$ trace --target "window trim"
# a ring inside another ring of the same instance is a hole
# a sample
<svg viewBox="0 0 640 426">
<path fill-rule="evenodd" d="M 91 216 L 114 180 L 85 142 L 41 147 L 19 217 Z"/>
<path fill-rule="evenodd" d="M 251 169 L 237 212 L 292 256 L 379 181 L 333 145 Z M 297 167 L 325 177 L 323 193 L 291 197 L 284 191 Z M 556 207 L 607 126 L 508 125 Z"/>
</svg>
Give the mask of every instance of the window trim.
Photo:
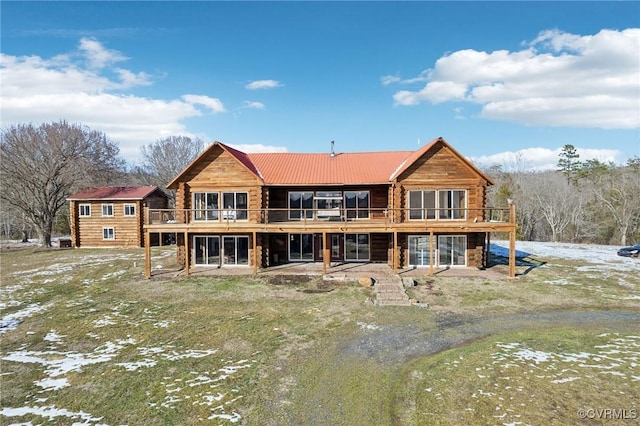
<svg viewBox="0 0 640 426">
<path fill-rule="evenodd" d="M 103 203 L 101 206 L 102 217 L 113 217 L 114 215 L 114 204 L 112 203 Z M 111 214 L 105 214 L 105 208 L 109 208 L 111 212 Z"/>
<path fill-rule="evenodd" d="M 115 228 L 113 227 L 103 227 L 102 230 L 102 239 L 106 241 L 112 241 L 116 239 L 115 230 Z M 111 238 L 109 235 L 109 229 L 110 230 Z M 104 232 L 106 231 L 107 233 Z"/>
<path fill-rule="evenodd" d="M 369 262 L 371 258 L 371 237 L 370 233 L 365 233 L 362 232 L 358 233 L 344 233 L 344 260 L 348 262 Z M 359 256 L 360 252 L 359 248 L 360 244 L 358 240 L 361 235 L 366 235 L 368 243 L 367 242 L 368 248 L 368 258 L 360 258 Z M 356 258 L 348 257 L 347 242 L 347 236 L 355 236 L 356 254 Z"/>
<path fill-rule="evenodd" d="M 123 206 L 123 213 L 124 217 L 136 217 L 136 204 L 134 203 L 125 203 Z M 133 214 L 129 213 L 127 213 L 127 209 L 128 207 L 133 209 Z"/>
<path fill-rule="evenodd" d="M 213 192 L 207 191 L 196 191 L 192 192 L 193 220 L 198 222 L 215 221 L 219 221 L 221 216 L 220 198 L 220 192 L 214 191 Z M 216 197 L 217 208 L 212 209 L 208 209 L 208 199 L 210 195 L 215 195 Z M 204 196 L 204 208 L 198 208 L 196 205 L 196 196 Z M 205 216 L 198 216 L 203 214 Z"/>
<path fill-rule="evenodd" d="M 79 217 L 91 217 L 91 204 L 87 203 L 83 203 L 78 205 L 78 213 Z M 88 214 L 83 214 L 83 208 L 87 208 L 88 210 Z"/>
<path fill-rule="evenodd" d="M 451 221 L 452 220 L 467 220 L 468 210 L 468 189 L 452 188 L 445 189 L 408 189 L 406 210 L 408 211 L 407 218 L 410 221 L 441 220 Z M 454 192 L 462 192 L 464 196 L 464 205 L 459 207 L 441 206 L 440 199 L 446 192 L 449 201 Z M 411 207 L 411 197 L 412 193 L 420 193 L 420 207 Z M 434 193 L 434 207 L 429 206 L 425 206 L 425 193 Z M 415 212 L 419 212 L 420 216 L 418 219 L 411 216 Z M 434 216 L 429 218 L 431 209 L 434 211 Z M 448 213 L 451 217 L 447 217 Z M 458 215 L 461 217 L 456 217 Z"/>
<path fill-rule="evenodd" d="M 354 220 L 366 220 L 370 219 L 371 199 L 370 190 L 355 190 L 351 191 L 343 191 L 344 203 L 344 208 L 347 219 Z M 367 196 L 367 208 L 359 207 L 359 195 L 366 192 Z M 347 194 L 355 194 L 355 207 L 347 207 Z M 355 212 L 355 217 L 349 217 L 351 212 Z"/>
<path fill-rule="evenodd" d="M 313 219 L 314 215 L 315 208 L 315 193 L 311 191 L 287 191 L 287 201 L 288 211 L 287 209 L 288 220 L 293 221 L 297 221 L 307 219 Z M 300 207 L 291 207 L 291 194 L 300 194 Z M 303 202 L 305 194 L 307 195 L 311 195 L 311 208 L 303 208 Z M 292 214 L 299 214 L 299 217 L 292 217 Z"/>
<path fill-rule="evenodd" d="M 249 221 L 249 216 L 248 212 L 249 208 L 249 191 L 222 191 L 219 198 L 218 202 L 220 207 L 220 216 L 223 221 Z M 233 207 L 224 207 L 224 201 L 225 195 L 229 194 L 233 194 Z M 238 199 L 238 195 L 245 195 L 246 199 L 246 208 L 237 208 Z M 245 218 L 238 218 L 238 212 L 244 213 Z"/>
</svg>

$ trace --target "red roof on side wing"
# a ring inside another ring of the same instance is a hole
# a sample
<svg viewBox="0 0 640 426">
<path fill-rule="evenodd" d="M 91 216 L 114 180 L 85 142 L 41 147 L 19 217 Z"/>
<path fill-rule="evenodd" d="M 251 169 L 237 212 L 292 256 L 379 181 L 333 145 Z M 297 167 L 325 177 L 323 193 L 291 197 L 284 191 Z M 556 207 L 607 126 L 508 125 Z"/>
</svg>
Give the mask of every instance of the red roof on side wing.
<svg viewBox="0 0 640 426">
<path fill-rule="evenodd" d="M 262 153 L 246 154 L 259 171 L 265 183 L 269 185 L 309 185 L 320 184 L 324 185 L 333 184 L 369 184 L 388 183 L 391 175 L 411 152 L 407 151 L 391 151 L 387 152 L 349 153 L 339 153 L 332 156 L 327 153 Z"/>
<path fill-rule="evenodd" d="M 142 200 L 158 189 L 156 186 L 138 186 L 134 187 L 97 187 L 84 189 L 68 197 L 68 200 Z"/>
</svg>

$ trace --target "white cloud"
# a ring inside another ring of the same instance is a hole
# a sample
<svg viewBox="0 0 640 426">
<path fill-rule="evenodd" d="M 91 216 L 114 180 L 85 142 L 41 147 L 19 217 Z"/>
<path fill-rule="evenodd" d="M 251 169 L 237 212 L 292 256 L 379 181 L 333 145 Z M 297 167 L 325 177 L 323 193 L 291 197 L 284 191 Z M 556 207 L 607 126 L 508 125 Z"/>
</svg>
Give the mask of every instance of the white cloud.
<svg viewBox="0 0 640 426">
<path fill-rule="evenodd" d="M 557 164 L 563 148 L 561 147 L 554 149 L 535 147 L 519 150 L 514 152 L 510 151 L 489 155 L 472 157 L 468 157 L 474 164 L 481 168 L 490 167 L 496 165 L 502 166 L 503 170 L 508 171 L 537 171 L 557 169 Z M 580 161 L 595 159 L 605 163 L 611 162 L 620 164 L 624 154 L 621 151 L 612 149 L 598 149 L 582 148 L 576 147 L 576 151 L 579 156 Z"/>
<path fill-rule="evenodd" d="M 226 111 L 222 103 L 219 99 L 201 95 L 183 95 L 182 99 L 186 102 L 193 105 L 202 105 L 208 108 L 213 112 L 217 113 Z"/>
<path fill-rule="evenodd" d="M 33 56 L 15 56 L 0 54 L 0 78 L 2 82 L 0 102 L 0 120 L 2 127 L 20 123 L 41 123 L 63 119 L 73 123 L 78 122 L 105 133 L 108 137 L 119 144 L 123 158 L 132 159 L 139 157 L 139 147 L 164 137 L 174 135 L 195 136 L 188 131 L 182 121 L 187 118 L 226 111 L 220 99 L 202 95 L 186 94 L 178 99 L 155 99 L 120 93 L 115 91 L 154 84 L 150 75 L 143 72 L 135 72 L 116 65 L 128 59 L 118 51 L 106 49 L 100 42 L 94 39 L 82 38 L 76 51 L 48 58 Z"/>
<path fill-rule="evenodd" d="M 403 83 L 427 79 L 427 84 L 419 90 L 400 90 L 393 95 L 395 105 L 415 105 L 422 102 L 439 103 L 450 101 L 461 101 L 481 105 L 480 117 L 536 125 L 627 129 L 640 127 L 640 80 L 638 73 L 640 66 L 640 28 L 632 28 L 621 31 L 603 30 L 594 35 L 582 36 L 551 30 L 543 31 L 522 50 L 513 52 L 502 50 L 487 53 L 468 49 L 456 51 L 437 60 L 433 69 L 425 70 L 412 80 L 393 76 L 382 77 L 382 84 Z"/>
<path fill-rule="evenodd" d="M 252 101 L 244 101 L 242 107 L 242 108 L 257 109 L 263 109 L 266 107 L 265 106 L 262 102 Z"/>
<path fill-rule="evenodd" d="M 81 38 L 79 46 L 79 52 L 83 55 L 87 62 L 89 67 L 100 69 L 112 64 L 126 60 L 127 58 L 117 51 L 104 48 L 101 43 L 94 39 L 90 38 Z"/>
<path fill-rule="evenodd" d="M 257 81 L 252 81 L 246 84 L 245 87 L 246 89 L 251 90 L 268 89 L 275 88 L 284 86 L 277 80 L 255 80 Z"/>
</svg>

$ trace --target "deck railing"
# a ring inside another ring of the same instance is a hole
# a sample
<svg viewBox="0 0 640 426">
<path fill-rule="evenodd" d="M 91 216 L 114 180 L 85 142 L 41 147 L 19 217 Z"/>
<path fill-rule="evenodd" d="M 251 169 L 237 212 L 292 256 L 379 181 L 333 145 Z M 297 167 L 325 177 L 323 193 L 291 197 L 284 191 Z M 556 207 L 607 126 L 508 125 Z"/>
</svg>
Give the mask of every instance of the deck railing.
<svg viewBox="0 0 640 426">
<path fill-rule="evenodd" d="M 473 223 L 483 222 L 508 223 L 513 221 L 511 208 L 496 208 L 490 207 L 481 209 L 457 208 L 422 208 L 378 209 L 374 208 L 362 209 L 281 209 L 277 208 L 263 209 L 148 209 L 145 221 L 147 225 L 156 225 L 193 224 L 206 225 L 243 223 L 254 224 L 294 224 L 356 222 L 393 224 L 443 221 Z"/>
</svg>

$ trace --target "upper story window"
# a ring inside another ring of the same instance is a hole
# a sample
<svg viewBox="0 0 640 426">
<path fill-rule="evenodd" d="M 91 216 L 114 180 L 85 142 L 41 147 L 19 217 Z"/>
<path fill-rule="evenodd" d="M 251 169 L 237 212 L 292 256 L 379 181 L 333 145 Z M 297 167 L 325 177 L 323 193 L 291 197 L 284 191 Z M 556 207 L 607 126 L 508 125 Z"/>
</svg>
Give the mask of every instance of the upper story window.
<svg viewBox="0 0 640 426">
<path fill-rule="evenodd" d="M 429 219 L 433 220 L 466 219 L 467 190 L 413 190 L 409 192 L 409 219 L 414 220 L 422 220 Z"/>
<path fill-rule="evenodd" d="M 289 192 L 289 199 L 288 203 L 289 213 L 289 220 L 299 220 L 303 218 L 313 218 L 314 212 L 314 192 Z"/>
<path fill-rule="evenodd" d="M 222 219 L 237 220 L 248 220 L 248 192 L 222 192 Z"/>
<path fill-rule="evenodd" d="M 194 220 L 219 220 L 219 195 L 217 192 L 213 193 L 206 193 L 194 193 L 193 196 L 194 216 Z"/>
<path fill-rule="evenodd" d="M 341 212 L 343 200 L 343 195 L 341 191 L 337 191 L 335 192 L 316 192 L 315 197 L 314 197 L 317 210 L 317 219 L 323 219 L 337 218 L 341 217 Z"/>
<path fill-rule="evenodd" d="M 91 205 L 89 204 L 79 204 L 79 216 L 82 217 L 90 217 L 91 215 Z"/>
<path fill-rule="evenodd" d="M 356 218 L 358 219 L 369 218 L 369 208 L 370 204 L 369 197 L 369 191 L 360 191 L 354 192 L 346 191 L 344 195 L 346 214 L 348 219 L 352 219 Z"/>
<path fill-rule="evenodd" d="M 102 204 L 102 216 L 112 216 L 114 215 L 113 204 Z"/>
<path fill-rule="evenodd" d="M 134 204 L 124 204 L 124 216 L 128 217 L 132 217 L 136 216 L 136 205 Z"/>
</svg>

